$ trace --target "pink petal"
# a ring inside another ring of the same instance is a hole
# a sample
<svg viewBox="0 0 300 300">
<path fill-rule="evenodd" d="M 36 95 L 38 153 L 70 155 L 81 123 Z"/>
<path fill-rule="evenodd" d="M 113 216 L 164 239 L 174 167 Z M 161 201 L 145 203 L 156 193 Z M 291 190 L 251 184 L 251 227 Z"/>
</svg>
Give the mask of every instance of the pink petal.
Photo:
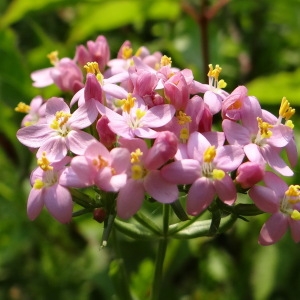
<svg viewBox="0 0 300 300">
<path fill-rule="evenodd" d="M 111 165 L 112 169 L 113 167 L 117 173 L 122 173 L 127 171 L 130 167 L 130 158 L 131 160 L 130 152 L 125 148 L 115 148 L 111 150 L 110 154 L 112 159 Z"/>
<path fill-rule="evenodd" d="M 214 160 L 215 164 L 216 164 L 216 168 L 219 168 L 225 171 L 232 171 L 238 168 L 238 167 L 242 162 L 244 158 L 244 152 L 242 148 L 240 146 L 236 145 L 226 145 L 218 148 L 217 148 L 216 152 L 216 156 Z"/>
<path fill-rule="evenodd" d="M 296 166 L 298 159 L 298 152 L 296 143 L 294 138 L 292 138 L 285 148 L 286 148 L 286 152 L 288 157 L 288 159 L 292 168 L 294 168 Z"/>
<path fill-rule="evenodd" d="M 86 102 L 82 105 L 76 110 L 73 113 L 69 120 L 68 125 L 69 123 L 72 128 L 80 129 L 85 128 L 91 125 L 96 119 L 99 113 L 98 112 L 95 105 L 95 100 L 91 100 Z"/>
<path fill-rule="evenodd" d="M 222 100 L 220 96 L 215 93 L 211 91 L 206 91 L 204 95 L 204 101 L 208 106 L 210 110 L 213 115 L 217 113 L 221 110 L 222 102 Z"/>
<path fill-rule="evenodd" d="M 54 83 L 54 82 L 51 76 L 50 75 L 50 71 L 54 68 L 52 67 L 48 68 L 47 68 L 35 71 L 31 73 L 31 79 L 34 81 L 33 86 L 36 87 L 45 87 L 50 85 Z"/>
<path fill-rule="evenodd" d="M 182 160 L 173 162 L 169 164 L 168 164 L 161 169 L 161 174 L 165 180 L 169 181 L 170 183 L 179 184 L 192 184 L 195 180 L 201 176 L 201 167 L 198 161 L 193 159 L 184 159 Z"/>
<path fill-rule="evenodd" d="M 95 141 L 95 138 L 91 135 L 83 131 L 79 130 L 71 130 L 67 136 L 66 139 L 66 143 L 70 150 L 74 153 L 78 155 L 82 155 L 86 152 L 87 147 Z"/>
<path fill-rule="evenodd" d="M 81 186 L 90 186 L 94 184 L 94 178 L 97 172 L 95 168 L 93 168 L 84 156 L 77 156 L 72 159 L 71 164 L 71 170 L 67 171 L 69 168 L 65 170 L 61 177 L 60 182 L 63 180 L 63 178 L 65 183 L 66 181 L 67 186 L 72 186 L 73 183 L 76 184 L 77 180 Z M 70 177 L 65 179 L 64 176 L 69 174 L 69 172 L 71 176 L 74 173 L 77 178 L 73 178 L 73 176 Z M 60 183 L 64 186 L 66 184 Z"/>
<path fill-rule="evenodd" d="M 268 171 L 266 171 L 264 177 L 264 181 L 267 187 L 268 187 L 272 190 L 273 190 L 277 197 L 278 198 L 280 199 L 284 197 L 284 193 L 288 190 L 288 186 L 286 182 L 281 178 L 277 175 L 272 172 Z"/>
<path fill-rule="evenodd" d="M 22 128 L 17 131 L 17 137 L 19 141 L 27 147 L 36 148 L 40 147 L 48 138 L 50 135 L 52 130 L 49 128 L 48 124 L 42 124 L 38 125 L 34 125 Z"/>
<path fill-rule="evenodd" d="M 249 191 L 249 195 L 250 197 L 254 202 L 257 207 L 261 210 L 265 212 L 274 213 L 278 212 L 279 208 L 280 201 L 279 199 L 276 195 L 274 191 L 267 187 L 261 186 L 253 186 Z"/>
<path fill-rule="evenodd" d="M 143 181 L 139 180 L 137 180 L 129 179 L 124 187 L 120 189 L 117 198 L 117 215 L 122 218 L 124 219 L 128 219 L 138 211 L 142 205 L 144 199 L 145 191 L 143 183 Z"/>
<path fill-rule="evenodd" d="M 221 180 L 213 180 L 214 186 L 219 197 L 223 202 L 229 205 L 232 205 L 235 201 L 237 197 L 237 194 L 235 186 L 231 178 L 228 174 L 225 174 L 224 178 Z"/>
<path fill-rule="evenodd" d="M 153 139 L 157 137 L 158 133 L 150 128 L 145 127 L 141 127 L 139 128 L 133 129 L 133 131 L 134 135 L 138 137 L 145 138 Z"/>
<path fill-rule="evenodd" d="M 223 130 L 225 134 L 226 138 L 230 144 L 242 145 L 246 145 L 250 143 L 250 133 L 248 129 L 237 123 L 229 120 L 225 119 L 222 123 Z"/>
<path fill-rule="evenodd" d="M 37 217 L 40 213 L 44 205 L 43 196 L 43 190 L 39 189 L 32 188 L 29 194 L 27 205 L 27 214 L 30 220 L 33 220 L 37 218 Z"/>
<path fill-rule="evenodd" d="M 83 178 L 82 173 L 87 174 L 81 170 L 81 173 L 78 174 L 75 172 L 74 171 L 72 167 L 67 167 L 62 173 L 59 178 L 59 184 L 66 187 L 81 188 L 83 188 L 89 186 L 93 184 L 93 180 L 92 182 L 89 177 L 89 175 L 87 181 L 82 179 Z M 82 177 L 77 176 L 80 174 L 81 176 Z"/>
<path fill-rule="evenodd" d="M 162 104 L 164 105 L 158 105 L 151 108 L 147 111 L 145 115 L 141 120 L 144 124 L 152 128 L 155 128 L 160 127 L 168 123 L 172 118 L 175 113 L 175 109 L 172 105 L 166 104 Z"/>
<path fill-rule="evenodd" d="M 253 162 L 261 163 L 264 159 L 261 152 L 261 148 L 257 145 L 253 143 L 251 143 L 244 146 L 244 151 L 248 159 Z"/>
<path fill-rule="evenodd" d="M 73 207 L 72 198 L 70 193 L 69 190 L 62 186 L 58 185 L 55 185 L 46 189 L 45 188 L 45 193 L 44 197 L 45 205 L 48 210 L 53 217 L 57 220 L 62 223 L 67 223 L 71 221 L 72 217 L 72 211 Z"/>
<path fill-rule="evenodd" d="M 278 124 L 280 125 L 274 126 L 272 129 L 271 127 L 272 135 L 268 140 L 268 143 L 273 146 L 276 147 L 281 147 L 279 148 L 285 147 L 292 138 L 293 136 L 293 130 L 289 127 L 282 124 Z"/>
<path fill-rule="evenodd" d="M 300 242 L 300 221 L 298 220 L 294 220 L 290 218 L 289 219 L 288 218 L 290 227 L 291 231 L 291 234 L 293 239 L 296 243 Z"/>
<path fill-rule="evenodd" d="M 64 158 L 67 154 L 67 147 L 64 139 L 57 135 L 57 136 L 49 138 L 39 149 L 36 154 L 38 158 L 42 156 L 43 152 L 46 152 L 47 157 L 49 161 L 54 162 L 59 161 Z"/>
<path fill-rule="evenodd" d="M 170 203 L 175 201 L 178 197 L 178 189 L 176 184 L 173 184 L 165 180 L 161 175 L 159 170 L 154 170 L 148 173 L 148 174 L 144 180 L 144 187 L 148 194 L 158 201 L 162 203 Z"/>
<path fill-rule="evenodd" d="M 70 109 L 66 102 L 62 99 L 64 98 L 51 97 L 53 98 L 48 99 L 46 103 L 46 118 L 48 123 L 52 122 L 52 121 L 55 116 L 56 112 L 61 111 L 63 111 L 67 113 L 70 113 Z"/>
<path fill-rule="evenodd" d="M 212 182 L 208 179 L 204 177 L 202 177 L 195 181 L 192 185 L 188 193 L 187 202 L 187 213 L 191 215 L 197 215 L 204 211 L 212 202 L 216 193 L 215 189 Z"/>
<path fill-rule="evenodd" d="M 275 243 L 280 240 L 285 233 L 288 228 L 288 221 L 286 216 L 279 212 L 274 214 L 266 221 L 266 222 L 263 226 L 260 232 L 259 240 L 258 240 L 260 244 L 265 246 L 274 244 Z"/>
<path fill-rule="evenodd" d="M 190 136 L 187 145 L 187 149 L 189 157 L 190 158 L 196 159 L 201 162 L 203 159 L 203 155 L 204 153 L 211 144 L 209 142 L 201 133 L 197 132 L 193 132 Z"/>
</svg>

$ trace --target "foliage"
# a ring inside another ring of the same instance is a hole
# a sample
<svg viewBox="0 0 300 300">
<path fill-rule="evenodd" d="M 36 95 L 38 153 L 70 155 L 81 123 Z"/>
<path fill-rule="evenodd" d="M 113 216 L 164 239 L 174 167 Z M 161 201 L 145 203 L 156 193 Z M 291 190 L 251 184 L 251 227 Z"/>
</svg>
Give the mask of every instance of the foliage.
<svg viewBox="0 0 300 300">
<path fill-rule="evenodd" d="M 0 101 L 1 121 L 0 134 L 0 299 L 117 299 L 118 289 L 118 269 L 124 260 L 132 290 L 138 299 L 147 299 L 153 267 L 154 251 L 157 245 L 149 241 L 137 242 L 118 235 L 113 237 L 121 242 L 119 251 L 113 252 L 112 246 L 100 250 L 100 239 L 103 226 L 87 217 L 79 217 L 68 225 L 58 224 L 46 214 L 42 214 L 37 221 L 31 222 L 26 217 L 26 203 L 29 186 L 27 177 L 33 167 L 30 153 L 16 141 L 15 135 L 21 119 L 13 110 L 19 101 L 29 102 L 37 93 L 30 80 L 30 72 L 50 65 L 45 54 L 57 49 L 62 57 L 66 55 L 73 57 L 73 47 L 90 39 L 94 40 L 100 34 L 105 34 L 115 54 L 125 39 L 131 40 L 136 50 L 141 44 L 153 51 L 158 50 L 171 56 L 175 65 L 181 68 L 191 68 L 197 79 L 202 80 L 206 77 L 207 67 L 206 50 L 210 63 L 219 63 L 223 69 L 222 75 L 230 88 L 239 84 L 246 84 L 250 94 L 255 95 L 272 109 L 277 110 L 282 96 L 286 96 L 294 107 L 300 106 L 299 73 L 300 53 L 299 35 L 300 1 L 296 0 L 253 1 L 249 0 L 215 1 L 139 0 L 93 0 L 89 1 L 55 0 L 27 1 L 1 1 L 0 38 Z M 296 299 L 300 291 L 298 245 L 293 244 L 288 236 L 276 245 L 264 248 L 258 246 L 256 240 L 265 216 L 259 216 L 249 222 L 239 220 L 231 231 L 214 238 L 196 238 L 189 242 L 176 240 L 170 242 L 166 260 L 163 299 L 252 299 L 257 300 L 272 299 Z M 47 98 L 58 93 L 54 86 L 40 92 Z M 154 203 L 147 208 L 153 218 L 158 212 Z M 300 175 L 297 166 L 293 183 L 299 183 Z M 207 38 L 203 32 L 206 19 L 208 27 Z M 299 144 L 299 129 L 296 137 Z"/>
</svg>

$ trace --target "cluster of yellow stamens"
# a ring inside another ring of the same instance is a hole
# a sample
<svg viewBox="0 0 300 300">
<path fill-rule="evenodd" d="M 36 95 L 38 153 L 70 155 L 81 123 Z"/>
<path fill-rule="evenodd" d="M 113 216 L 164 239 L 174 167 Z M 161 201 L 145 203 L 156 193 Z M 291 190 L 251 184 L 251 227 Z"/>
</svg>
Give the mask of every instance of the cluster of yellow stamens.
<svg viewBox="0 0 300 300">
<path fill-rule="evenodd" d="M 41 157 L 37 159 L 37 163 L 39 167 L 45 171 L 53 170 L 53 166 L 52 168 L 51 163 L 46 156 L 46 152 L 43 152 Z"/>
<path fill-rule="evenodd" d="M 176 115 L 178 122 L 181 125 L 185 125 L 183 124 L 190 123 L 192 120 L 190 116 L 189 116 L 185 113 L 181 111 L 178 111 Z"/>
<path fill-rule="evenodd" d="M 122 57 L 123 59 L 127 59 L 131 58 L 133 53 L 133 49 L 132 48 L 128 46 L 124 46 L 122 49 Z"/>
<path fill-rule="evenodd" d="M 217 64 L 214 69 L 212 64 L 209 64 L 209 70 L 207 75 L 209 79 L 209 84 L 213 87 L 218 89 L 222 89 L 226 87 L 227 85 L 227 84 L 223 79 L 219 80 L 219 76 L 222 70 L 222 68 Z"/>
<path fill-rule="evenodd" d="M 47 55 L 48 59 L 49 59 L 51 64 L 54 65 L 56 65 L 59 61 L 58 55 L 58 51 L 53 51 Z"/>
<path fill-rule="evenodd" d="M 293 129 L 294 128 L 294 124 L 293 123 L 290 119 L 295 113 L 295 109 L 290 106 L 290 104 L 286 98 L 287 97 L 283 97 L 281 103 L 279 111 L 280 122 L 282 118 L 286 120 L 285 125 L 286 125 Z"/>
<path fill-rule="evenodd" d="M 168 56 L 164 55 L 161 57 L 160 65 L 161 67 L 166 66 L 170 66 L 171 68 L 172 61 L 171 57 L 166 57 Z"/>
<path fill-rule="evenodd" d="M 15 111 L 23 113 L 29 113 L 30 111 L 30 106 L 24 103 L 25 102 L 20 102 L 15 109 Z"/>
<path fill-rule="evenodd" d="M 87 73 L 94 74 L 99 82 L 102 83 L 104 78 L 104 77 L 99 68 L 99 66 L 97 62 L 89 62 L 84 66 L 84 70 L 85 69 Z"/>
<path fill-rule="evenodd" d="M 98 155 L 98 157 L 92 160 L 93 165 L 99 169 L 104 168 L 102 167 L 106 167 L 108 166 L 108 162 L 100 155 Z"/>
<path fill-rule="evenodd" d="M 60 130 L 68 121 L 71 116 L 71 114 L 63 111 L 59 111 L 55 113 L 55 118 L 52 122 L 50 126 L 52 129 L 56 130 Z"/>
<path fill-rule="evenodd" d="M 134 105 L 136 98 L 131 95 L 133 94 L 129 93 L 128 94 L 126 99 L 123 99 L 116 101 L 116 106 L 118 106 L 122 107 L 123 111 L 127 112 L 128 113 L 129 113 L 131 109 Z"/>
<path fill-rule="evenodd" d="M 213 161 L 216 155 L 216 151 L 215 146 L 209 146 L 203 154 L 203 161 L 202 172 L 203 176 L 207 176 L 206 177 L 218 180 L 222 180 L 224 178 L 225 174 L 225 172 L 224 171 L 219 169 L 215 169 L 213 165 Z"/>
<path fill-rule="evenodd" d="M 266 122 L 262 121 L 262 119 L 258 117 L 257 118 L 258 124 L 260 137 L 263 138 L 270 138 L 272 136 L 272 132 L 268 129 L 275 127 L 274 126 Z"/>
<path fill-rule="evenodd" d="M 141 164 L 140 159 L 143 154 L 143 153 L 139 148 L 135 150 L 137 151 L 131 152 L 131 165 L 132 163 L 131 170 L 131 177 L 135 180 L 137 180 L 143 178 L 145 174 L 145 170 Z"/>
<path fill-rule="evenodd" d="M 288 189 L 285 193 L 285 195 L 281 203 L 281 204 L 280 208 L 282 212 L 290 215 L 292 219 L 296 220 L 300 220 L 300 212 L 292 207 L 294 205 L 300 202 L 300 186 L 298 185 L 290 185 Z"/>
</svg>

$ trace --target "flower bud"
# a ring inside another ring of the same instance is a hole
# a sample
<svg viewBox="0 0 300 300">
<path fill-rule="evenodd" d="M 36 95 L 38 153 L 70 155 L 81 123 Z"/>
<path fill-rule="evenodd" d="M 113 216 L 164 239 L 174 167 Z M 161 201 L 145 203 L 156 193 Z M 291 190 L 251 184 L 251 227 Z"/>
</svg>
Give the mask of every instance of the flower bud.
<svg viewBox="0 0 300 300">
<path fill-rule="evenodd" d="M 96 208 L 93 212 L 93 219 L 100 223 L 102 223 L 106 218 L 106 211 L 102 208 Z"/>
<path fill-rule="evenodd" d="M 113 146 L 116 141 L 116 134 L 108 127 L 109 120 L 104 114 L 98 121 L 96 127 L 101 143 L 104 145 L 109 149 L 113 148 Z"/>
<path fill-rule="evenodd" d="M 263 178 L 265 171 L 264 165 L 256 162 L 245 162 L 238 167 L 237 172 L 236 182 L 241 185 L 242 188 L 247 189 L 251 187 L 263 179 Z"/>
</svg>

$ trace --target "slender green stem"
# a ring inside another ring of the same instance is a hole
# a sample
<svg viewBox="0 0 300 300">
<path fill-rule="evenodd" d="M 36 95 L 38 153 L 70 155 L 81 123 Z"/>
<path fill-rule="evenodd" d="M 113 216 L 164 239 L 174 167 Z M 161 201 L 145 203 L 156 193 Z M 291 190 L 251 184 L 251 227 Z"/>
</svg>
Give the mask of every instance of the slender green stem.
<svg viewBox="0 0 300 300">
<path fill-rule="evenodd" d="M 133 217 L 141 224 L 148 229 L 157 235 L 161 235 L 161 229 L 150 219 L 146 216 L 140 212 L 137 212 Z"/>
<path fill-rule="evenodd" d="M 159 242 L 157 255 L 156 260 L 152 292 L 152 300 L 159 300 L 162 285 L 163 275 L 163 266 L 167 248 L 168 240 L 169 218 L 170 211 L 170 207 L 167 203 L 163 207 L 163 235 Z"/>
</svg>

